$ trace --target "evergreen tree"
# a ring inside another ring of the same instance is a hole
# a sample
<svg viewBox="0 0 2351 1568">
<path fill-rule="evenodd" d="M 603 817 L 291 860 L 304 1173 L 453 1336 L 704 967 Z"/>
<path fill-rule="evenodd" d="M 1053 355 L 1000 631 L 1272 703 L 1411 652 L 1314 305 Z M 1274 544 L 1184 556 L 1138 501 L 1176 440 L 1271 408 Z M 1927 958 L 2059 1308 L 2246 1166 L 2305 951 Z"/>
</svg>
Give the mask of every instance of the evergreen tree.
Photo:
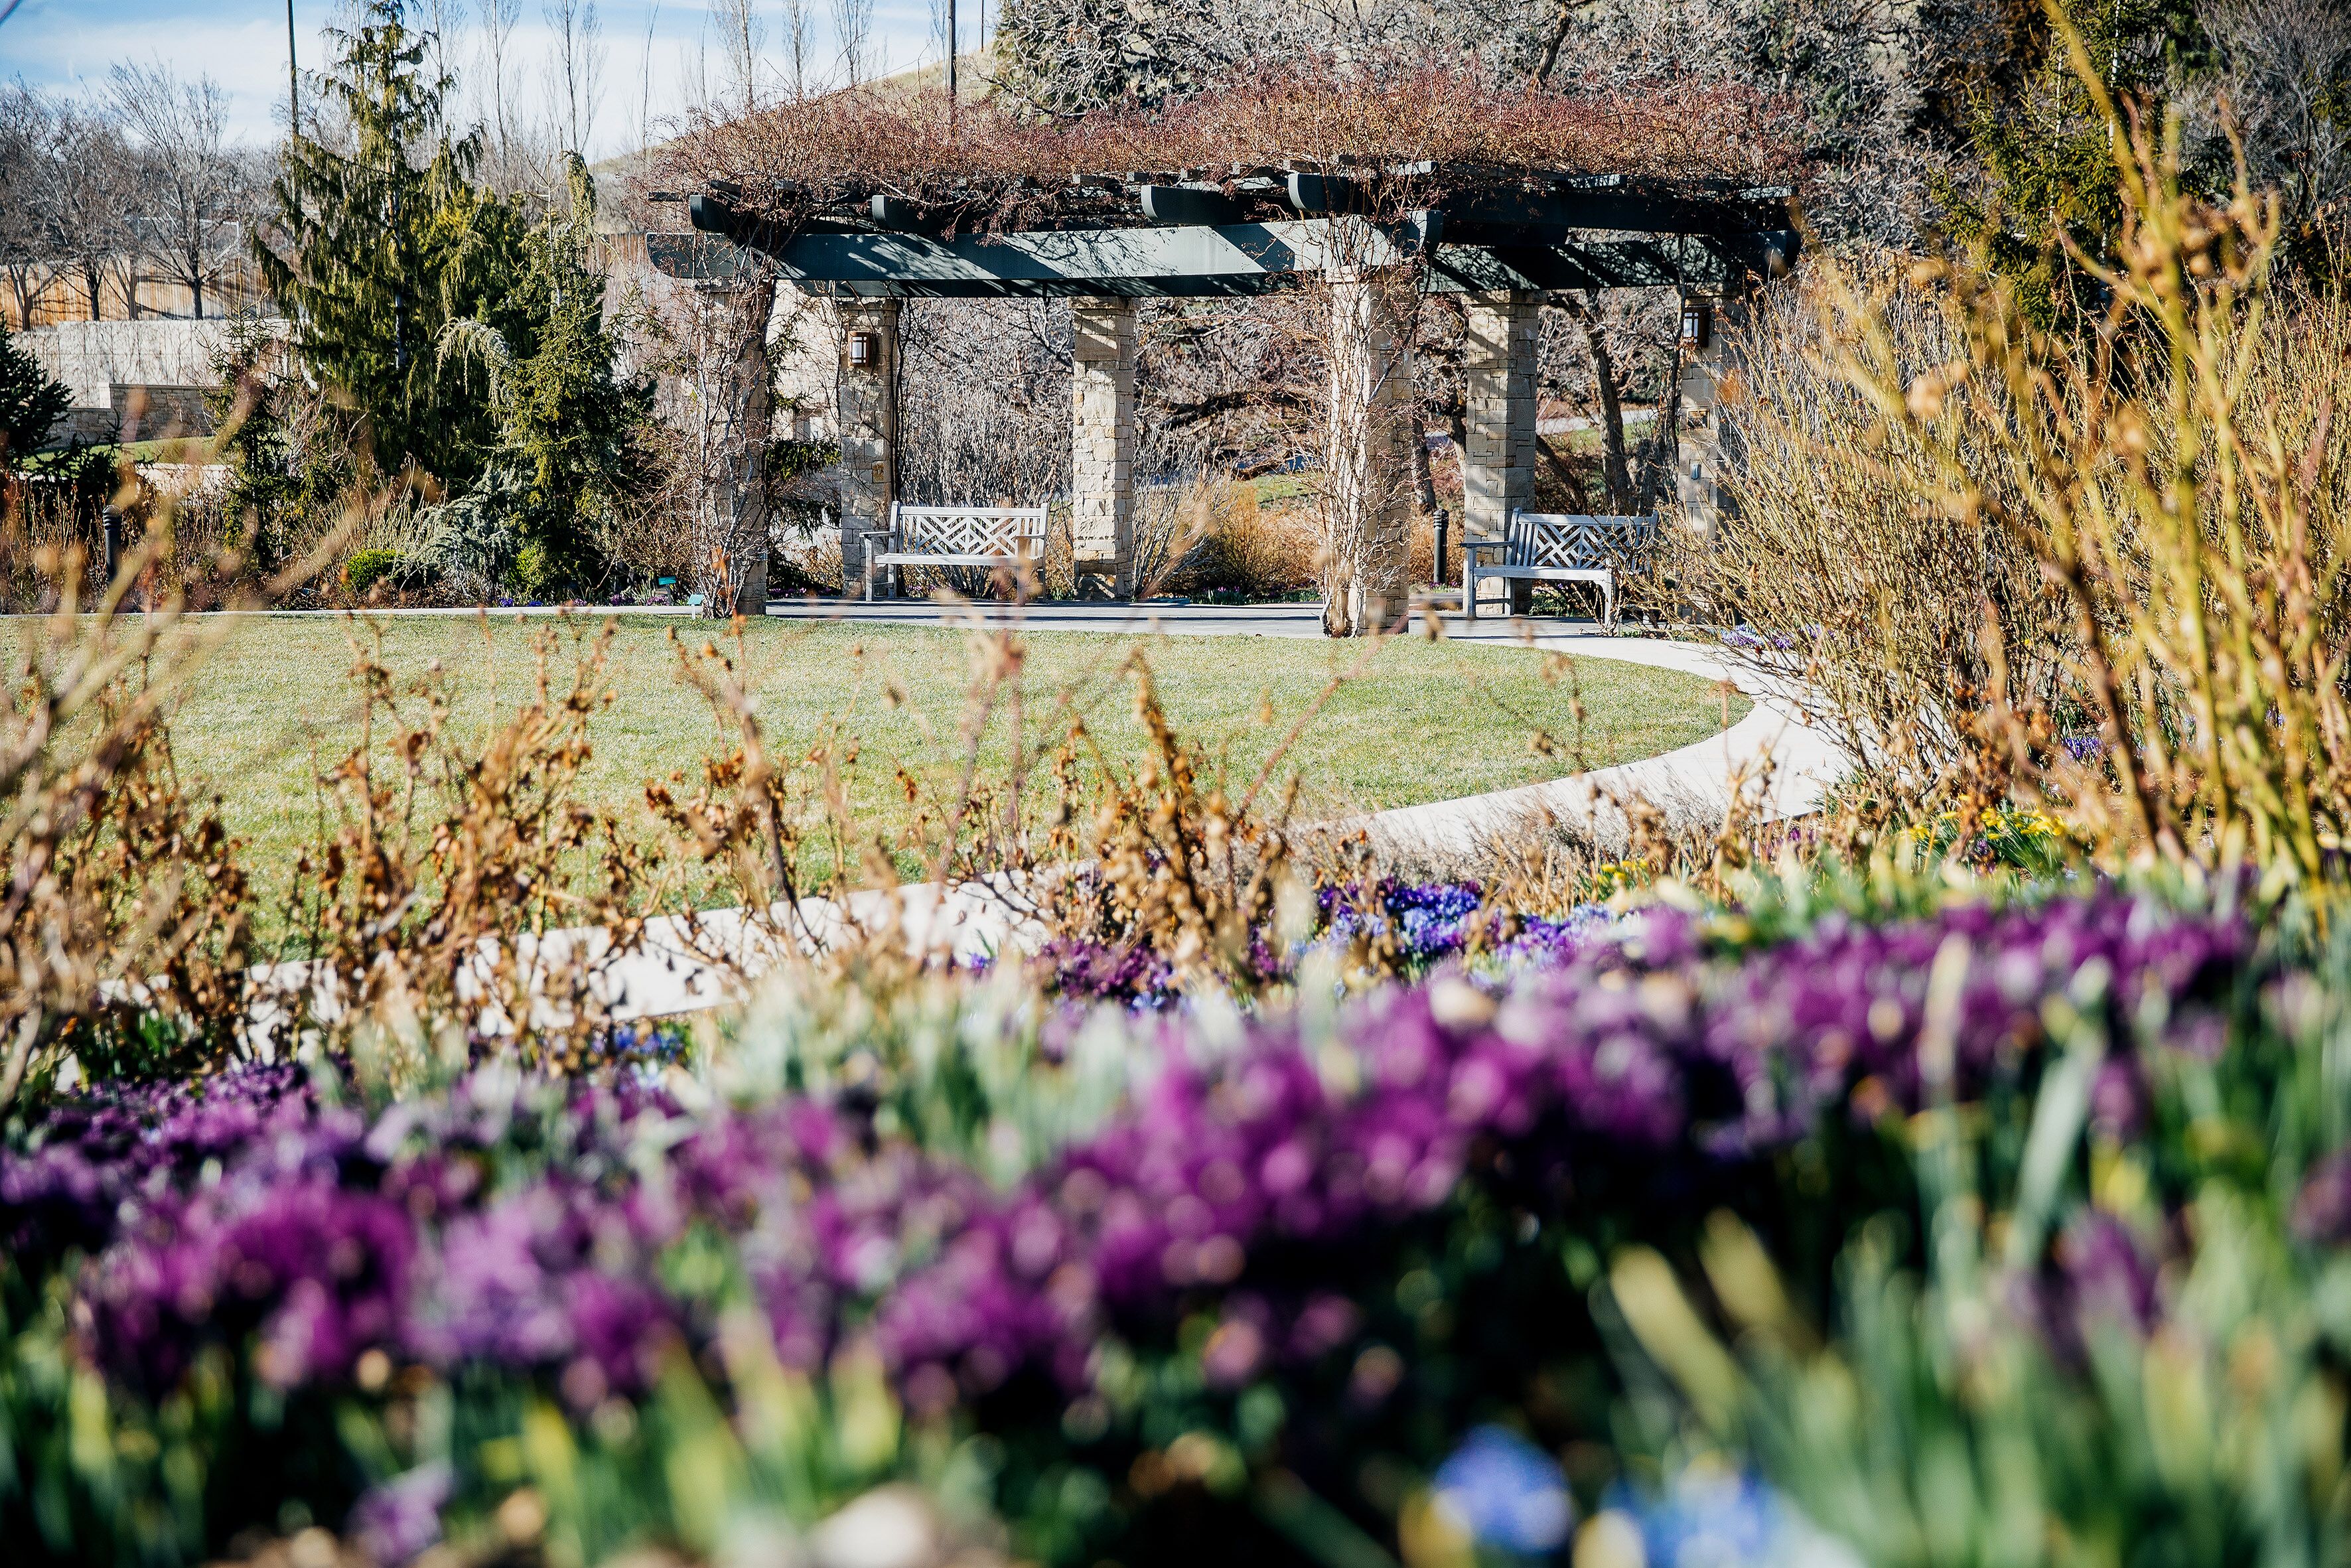
<svg viewBox="0 0 2351 1568">
<path fill-rule="evenodd" d="M 2044 327 L 2056 325 L 2095 302 L 2095 287 L 2065 253 L 2064 238 L 2095 259 L 2111 259 L 2124 216 L 2107 127 L 2064 37 L 2043 19 L 2033 17 L 2012 25 L 2010 67 L 1972 98 L 1969 116 L 1979 177 L 1951 203 L 1950 236 L 1973 247 L 2014 287 L 2026 311 Z M 2160 132 L 2166 90 L 2204 51 L 2191 0 L 2091 0 L 2068 8 L 2091 64 L 2118 105 L 2136 104 L 2148 131 Z"/>
<path fill-rule="evenodd" d="M 265 279 L 295 322 L 295 345 L 306 366 L 346 411 L 352 440 L 378 474 L 396 475 L 412 465 L 447 485 L 469 480 L 494 433 L 486 408 L 442 379 L 434 349 L 448 319 L 482 314 L 477 302 L 500 281 L 494 262 L 512 251 L 515 216 L 470 178 L 482 151 L 479 131 L 454 137 L 444 110 L 452 82 L 423 72 L 431 37 L 405 26 L 399 0 L 364 0 L 356 27 L 333 31 L 337 57 L 320 80 L 329 116 L 348 130 L 334 144 L 308 137 L 293 138 L 273 193 L 286 250 L 256 245 Z"/>
<path fill-rule="evenodd" d="M 603 321 L 603 279 L 588 265 L 594 214 L 594 187 L 584 163 L 573 153 L 567 162 L 565 189 L 554 194 L 520 246 L 519 261 L 499 296 L 503 322 L 468 317 L 450 322 L 436 354 L 452 371 L 460 363 L 482 368 L 499 429 L 487 464 L 501 482 L 495 488 L 514 515 L 507 533 L 517 542 L 511 570 L 517 585 L 534 595 L 587 584 L 597 571 L 596 526 L 623 495 L 643 479 L 646 465 L 636 434 L 652 412 L 651 388 L 615 378 L 615 347 Z"/>
<path fill-rule="evenodd" d="M 0 472 L 9 471 L 25 455 L 38 448 L 70 405 L 70 389 L 50 379 L 31 353 L 12 342 L 5 321 L 0 321 Z"/>
<path fill-rule="evenodd" d="M 289 565 L 302 540 L 317 536 L 321 519 L 333 517 L 354 477 L 347 448 L 334 441 L 322 452 L 299 441 L 296 429 L 301 404 L 317 396 L 287 372 L 285 344 L 257 313 L 243 312 L 230 319 L 211 363 L 216 384 L 206 399 L 215 422 L 218 459 L 230 469 L 228 513 L 241 521 L 256 565 L 266 572 Z"/>
</svg>

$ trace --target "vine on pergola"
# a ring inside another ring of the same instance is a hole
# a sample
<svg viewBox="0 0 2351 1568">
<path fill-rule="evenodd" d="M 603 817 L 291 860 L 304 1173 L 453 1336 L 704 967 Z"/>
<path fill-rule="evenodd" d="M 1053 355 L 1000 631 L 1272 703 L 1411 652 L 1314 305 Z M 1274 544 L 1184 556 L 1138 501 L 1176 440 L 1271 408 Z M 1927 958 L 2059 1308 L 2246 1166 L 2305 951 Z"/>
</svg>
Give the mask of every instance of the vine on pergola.
<svg viewBox="0 0 2351 1568">
<path fill-rule="evenodd" d="M 1213 189 L 1238 204 L 1240 221 L 1291 215 L 1280 176 L 1303 169 L 1344 185 L 1356 210 L 1384 212 L 1427 204 L 1463 185 L 1551 184 L 1564 177 L 1628 179 L 1719 191 L 1787 181 L 1802 158 L 1785 107 L 1734 84 L 1690 79 L 1643 95 L 1543 85 L 1504 86 L 1462 66 L 1405 60 L 1343 61 L 1324 57 L 1259 66 L 1187 99 L 1151 109 L 1118 105 L 1056 120 L 1022 113 L 992 99 L 950 105 L 942 94 L 858 88 L 697 124 L 670 147 L 665 174 L 674 183 L 716 193 L 769 225 L 777 237 L 868 218 L 876 197 L 897 203 L 927 232 L 952 234 L 1048 227 L 1104 227 L 1140 224 L 1127 188 L 1151 182 Z"/>
</svg>

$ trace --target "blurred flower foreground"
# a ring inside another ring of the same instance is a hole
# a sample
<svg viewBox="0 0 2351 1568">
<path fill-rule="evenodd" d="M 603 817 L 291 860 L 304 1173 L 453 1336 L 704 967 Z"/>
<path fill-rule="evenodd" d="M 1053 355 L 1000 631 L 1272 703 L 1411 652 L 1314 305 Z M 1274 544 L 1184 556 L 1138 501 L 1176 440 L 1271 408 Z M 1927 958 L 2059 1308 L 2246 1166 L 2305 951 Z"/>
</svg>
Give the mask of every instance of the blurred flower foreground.
<svg viewBox="0 0 2351 1568">
<path fill-rule="evenodd" d="M 2038 898 L 1948 884 L 1829 897 L 1791 880 L 1728 907 L 1649 908 L 1566 924 L 1471 960 L 1438 941 L 1387 983 L 1337 987 L 1335 944 L 1306 954 L 1291 988 L 1245 1010 L 1213 995 L 1098 1000 L 1015 970 L 907 972 L 888 988 L 803 974 L 694 1035 L 617 1044 L 599 1070 L 539 1075 L 490 1057 L 395 1097 L 337 1055 L 54 1095 L 0 1154 L 0 1530 L 16 1561 L 858 1564 L 1243 1561 L 1355 1563 L 2118 1561 L 2156 1542 L 2184 1562 L 2333 1559 L 2351 1512 L 2343 1453 L 2351 1284 L 2347 944 L 2305 904 L 2262 904 L 2231 883 L 2084 884 Z M 1443 895 L 1388 894 L 1419 929 Z"/>
</svg>

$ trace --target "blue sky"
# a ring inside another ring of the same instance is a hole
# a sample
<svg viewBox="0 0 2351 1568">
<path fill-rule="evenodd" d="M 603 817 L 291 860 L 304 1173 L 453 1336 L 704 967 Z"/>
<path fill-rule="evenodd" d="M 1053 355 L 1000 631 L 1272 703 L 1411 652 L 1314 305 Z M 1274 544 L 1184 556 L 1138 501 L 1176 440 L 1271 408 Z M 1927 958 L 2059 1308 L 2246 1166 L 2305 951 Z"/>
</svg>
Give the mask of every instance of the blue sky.
<svg viewBox="0 0 2351 1568">
<path fill-rule="evenodd" d="M 186 75 L 207 74 L 221 83 L 232 98 L 234 131 L 242 139 L 265 140 L 282 123 L 287 78 L 286 0 L 25 0 L 0 29 L 0 78 L 22 78 L 34 85 L 68 93 L 102 81 L 110 64 L 122 58 L 162 59 Z M 654 124 L 691 101 L 702 60 L 713 83 L 723 74 L 707 0 L 596 0 L 608 56 L 590 155 L 602 156 L 632 145 L 647 103 Z M 937 57 L 932 0 L 873 0 L 873 31 L 889 69 Z M 533 107 L 544 102 L 540 69 L 549 35 L 542 16 L 543 0 L 521 0 L 513 49 L 523 62 L 514 91 Z M 296 32 L 306 68 L 324 58 L 319 32 L 340 7 L 336 0 L 295 0 Z M 815 36 L 814 55 L 830 68 L 839 56 L 831 22 L 831 0 L 807 0 Z M 474 0 L 445 0 L 449 10 L 466 18 L 452 53 L 460 67 L 473 60 L 480 46 Z M 768 26 L 767 59 L 777 64 L 781 0 L 755 0 Z M 975 0 L 960 0 L 965 50 L 976 47 Z M 426 0 L 409 0 L 413 21 L 428 10 Z"/>
</svg>

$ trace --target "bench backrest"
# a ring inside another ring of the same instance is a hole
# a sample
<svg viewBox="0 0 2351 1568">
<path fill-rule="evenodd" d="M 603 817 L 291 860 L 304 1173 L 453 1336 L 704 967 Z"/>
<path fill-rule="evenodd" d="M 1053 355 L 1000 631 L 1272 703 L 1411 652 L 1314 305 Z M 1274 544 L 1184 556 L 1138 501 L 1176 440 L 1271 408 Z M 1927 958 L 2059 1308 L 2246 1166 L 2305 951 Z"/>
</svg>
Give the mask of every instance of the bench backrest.
<svg viewBox="0 0 2351 1568">
<path fill-rule="evenodd" d="M 1011 557 L 1041 555 L 1046 531 L 1047 507 L 915 507 L 893 503 L 891 526 L 903 549 L 932 554 Z"/>
<path fill-rule="evenodd" d="M 1504 559 L 1507 566 L 1593 569 L 1618 564 L 1648 551 L 1657 540 L 1658 520 L 1655 516 L 1624 517 L 1547 514 L 1513 510 L 1506 526 Z"/>
</svg>

